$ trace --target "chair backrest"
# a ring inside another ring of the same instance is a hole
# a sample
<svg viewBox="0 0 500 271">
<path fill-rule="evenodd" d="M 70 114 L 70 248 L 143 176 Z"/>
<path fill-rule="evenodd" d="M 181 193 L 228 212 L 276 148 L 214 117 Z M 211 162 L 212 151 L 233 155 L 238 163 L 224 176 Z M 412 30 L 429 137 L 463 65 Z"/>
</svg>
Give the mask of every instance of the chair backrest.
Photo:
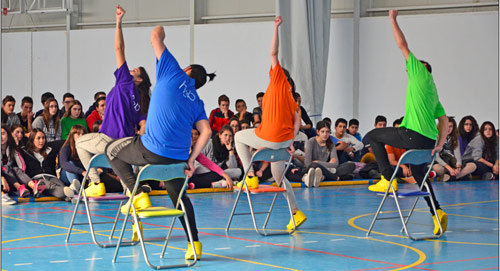
<svg viewBox="0 0 500 271">
<path fill-rule="evenodd" d="M 188 167 L 186 163 L 178 163 L 176 164 L 163 165 L 159 164 L 149 164 L 142 168 L 138 174 L 137 181 L 140 182 L 145 180 L 166 181 L 179 178 L 186 178 L 184 171 Z"/>
<path fill-rule="evenodd" d="M 91 159 L 89 163 L 89 168 L 111 168 L 110 164 L 109 163 L 105 154 L 95 154 Z"/>
<path fill-rule="evenodd" d="M 266 161 L 270 162 L 283 161 L 287 161 L 289 160 L 291 155 L 288 153 L 287 148 L 279 149 L 275 150 L 266 148 L 260 148 L 253 156 L 253 161 Z"/>
<path fill-rule="evenodd" d="M 399 161 L 398 166 L 401 164 L 410 164 L 414 165 L 429 164 L 433 162 L 435 158 L 436 157 L 432 155 L 432 150 L 427 149 L 421 150 L 416 149 L 412 149 L 407 151 L 401 156 Z"/>
</svg>

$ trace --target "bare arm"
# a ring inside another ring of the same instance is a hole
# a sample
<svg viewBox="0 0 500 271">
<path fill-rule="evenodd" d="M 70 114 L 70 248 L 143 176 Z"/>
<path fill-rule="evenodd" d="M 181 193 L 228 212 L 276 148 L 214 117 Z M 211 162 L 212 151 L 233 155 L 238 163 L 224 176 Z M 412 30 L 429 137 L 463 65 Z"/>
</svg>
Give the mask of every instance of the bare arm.
<svg viewBox="0 0 500 271">
<path fill-rule="evenodd" d="M 211 137 L 212 131 L 207 120 L 200 120 L 195 123 L 196 128 L 199 132 L 200 134 L 198 139 L 194 146 L 193 146 L 188 162 L 190 174 L 186 174 L 190 177 L 192 173 L 194 170 L 194 162 Z"/>
<path fill-rule="evenodd" d="M 146 124 L 146 120 L 143 120 L 139 122 L 140 130 L 137 132 L 141 135 L 144 135 L 145 134 Z"/>
<path fill-rule="evenodd" d="M 446 115 L 442 115 L 444 116 L 439 117 L 437 126 L 438 130 L 438 136 L 437 143 L 435 147 L 432 152 L 432 154 L 439 153 L 442 149 L 447 137 L 448 122 L 448 118 Z"/>
<path fill-rule="evenodd" d="M 389 11 L 389 15 L 391 22 L 394 36 L 397 46 L 399 47 L 403 54 L 406 60 L 408 60 L 409 54 L 410 52 L 408 48 L 408 44 L 407 43 L 404 35 L 399 26 L 397 22 L 397 18 L 398 12 L 397 10 L 391 10 Z"/>
<path fill-rule="evenodd" d="M 151 43 L 153 47 L 155 55 L 158 61 L 160 59 L 162 54 L 166 47 L 164 43 L 165 35 L 164 29 L 163 27 L 158 25 L 153 30 L 151 34 Z"/>
<path fill-rule="evenodd" d="M 270 54 L 271 56 L 271 63 L 273 69 L 278 63 L 278 59 L 279 41 L 279 35 L 278 30 L 279 26 L 282 22 L 282 18 L 281 16 L 277 16 L 274 22 L 275 22 L 274 27 L 274 31 L 272 41 Z"/>
<path fill-rule="evenodd" d="M 126 12 L 120 5 L 117 5 L 116 10 L 116 20 L 115 41 L 115 49 L 117 64 L 117 68 L 119 68 L 123 65 L 125 61 L 124 48 L 124 43 L 122 29 L 122 19 Z"/>
</svg>

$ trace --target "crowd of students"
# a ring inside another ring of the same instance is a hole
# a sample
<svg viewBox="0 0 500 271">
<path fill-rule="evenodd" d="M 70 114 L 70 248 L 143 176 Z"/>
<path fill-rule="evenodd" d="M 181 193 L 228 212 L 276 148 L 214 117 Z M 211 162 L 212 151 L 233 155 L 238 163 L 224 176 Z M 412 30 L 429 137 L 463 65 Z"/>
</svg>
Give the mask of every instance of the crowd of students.
<svg viewBox="0 0 500 271">
<path fill-rule="evenodd" d="M 59 108 L 57 99 L 49 91 L 41 96 L 43 109 L 34 114 L 32 97 L 22 98 L 19 114 L 14 112 L 16 101 L 12 96 L 6 96 L 2 103 L 2 204 L 14 204 L 9 195 L 25 197 L 32 194 L 37 197 L 42 194 L 67 199 L 76 194 L 87 171 L 80 158 L 76 146 L 77 139 L 85 134 L 98 132 L 103 121 L 106 104 L 106 94 L 98 91 L 94 96 L 94 102 L 84 114 L 82 104 L 69 93 L 63 94 L 63 106 Z M 378 178 L 374 155 L 367 136 L 362 137 L 358 131 L 360 122 L 354 118 L 349 121 L 342 118 L 336 120 L 331 131 L 331 118 L 324 118 L 314 127 L 304 108 L 300 106 L 301 118 L 300 132 L 294 141 L 295 151 L 293 164 L 285 175 L 291 181 L 304 182 L 307 187 L 319 186 L 321 181 L 343 180 L 357 178 Z M 235 114 L 229 109 L 230 99 L 225 94 L 218 97 L 219 107 L 211 111 L 209 121 L 213 136 L 196 162 L 194 174 L 189 181 L 189 188 L 230 188 L 243 176 L 243 168 L 234 144 L 234 137 L 239 131 L 259 126 L 262 118 L 262 91 L 255 96 L 259 105 L 249 113 L 245 100 L 236 99 Z M 465 116 L 457 123 L 453 117 L 449 117 L 448 137 L 443 149 L 438 155 L 431 174 L 446 182 L 463 179 L 470 180 L 474 175 L 483 180 L 498 179 L 498 132 L 492 122 L 486 121 L 480 127 L 473 116 Z M 117 192 L 122 190 L 116 175 L 108 169 L 92 175 L 96 181 L 90 183 L 91 187 L 102 182 L 103 190 Z M 386 145 L 390 164 L 395 167 L 405 150 Z M 265 162 L 254 166 L 260 182 L 271 178 L 271 170 Z M 410 168 L 402 164 L 397 172 L 400 182 L 414 182 Z M 387 127 L 387 119 L 380 115 L 375 118 L 374 128 Z M 199 132 L 193 128 L 191 138 L 192 145 L 196 142 Z M 397 128 L 403 119 L 397 119 L 392 123 Z M 297 92 L 293 97 L 300 104 L 300 96 Z M 140 132 L 139 125 L 135 131 Z"/>
</svg>

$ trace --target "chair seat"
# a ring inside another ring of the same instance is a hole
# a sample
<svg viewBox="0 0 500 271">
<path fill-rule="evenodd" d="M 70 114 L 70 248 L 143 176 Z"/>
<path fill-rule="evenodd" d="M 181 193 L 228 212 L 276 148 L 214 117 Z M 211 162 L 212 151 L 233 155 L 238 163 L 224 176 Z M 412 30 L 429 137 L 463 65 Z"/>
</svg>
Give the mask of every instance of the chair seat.
<svg viewBox="0 0 500 271">
<path fill-rule="evenodd" d="M 150 207 L 145 209 L 144 209 L 137 212 L 138 216 L 141 218 L 159 217 L 164 216 L 181 216 L 185 213 L 181 210 L 163 207 Z"/>
<path fill-rule="evenodd" d="M 406 190 L 402 189 L 397 191 L 397 195 L 399 198 L 406 197 L 422 197 L 431 195 L 428 192 L 416 190 Z M 381 192 L 377 192 L 377 195 L 383 196 L 386 193 Z M 391 193 L 388 194 L 390 195 L 388 196 L 393 197 L 393 194 Z"/>
<path fill-rule="evenodd" d="M 286 190 L 285 188 L 277 187 L 270 185 L 259 185 L 259 187 L 254 189 L 249 189 L 251 194 L 268 193 L 286 192 Z M 240 189 L 239 187 L 235 186 L 234 185 L 234 190 L 237 191 Z M 246 190 L 245 187 L 244 190 Z"/>
</svg>

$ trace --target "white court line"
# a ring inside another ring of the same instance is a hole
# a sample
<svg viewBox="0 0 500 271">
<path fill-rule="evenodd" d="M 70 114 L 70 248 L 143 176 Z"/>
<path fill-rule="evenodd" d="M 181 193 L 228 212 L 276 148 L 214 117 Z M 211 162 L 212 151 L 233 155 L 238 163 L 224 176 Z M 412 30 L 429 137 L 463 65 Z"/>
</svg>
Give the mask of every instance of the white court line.
<svg viewBox="0 0 500 271">
<path fill-rule="evenodd" d="M 152 253 L 152 255 L 161 255 L 161 253 Z M 166 251 L 164 254 L 168 254 Z"/>
<path fill-rule="evenodd" d="M 253 247 L 261 247 L 261 245 L 250 245 L 248 246 L 244 246 L 246 247 L 250 247 L 248 248 Z"/>
<path fill-rule="evenodd" d="M 124 256 L 120 256 L 118 257 L 122 258 L 135 257 L 137 255 L 126 255 Z"/>
<path fill-rule="evenodd" d="M 498 228 L 494 228 L 492 229 L 498 231 L 500 229 Z"/>
<path fill-rule="evenodd" d="M 32 265 L 32 263 L 21 263 L 17 264 L 13 264 L 16 266 L 28 265 Z"/>
<path fill-rule="evenodd" d="M 288 245 L 290 243 L 277 243 L 277 245 Z"/>
<path fill-rule="evenodd" d="M 89 259 L 84 259 L 88 261 L 95 260 L 101 260 L 104 258 L 87 258 Z"/>
<path fill-rule="evenodd" d="M 447 230 L 446 233 L 449 233 L 454 231 Z"/>
<path fill-rule="evenodd" d="M 481 230 L 477 229 L 468 229 L 470 230 L 466 230 L 464 231 L 471 232 L 478 232 Z"/>
<path fill-rule="evenodd" d="M 420 232 L 416 233 L 412 233 L 415 235 L 419 235 L 426 234 L 425 232 Z"/>
<path fill-rule="evenodd" d="M 366 237 L 356 237 L 359 239 L 368 239 L 372 237 L 370 237 L 364 236 Z"/>
<path fill-rule="evenodd" d="M 213 248 L 216 250 L 227 250 L 232 248 L 230 247 L 225 247 L 221 248 Z"/>
<path fill-rule="evenodd" d="M 346 239 L 332 239 L 329 241 L 341 241 Z"/>
<path fill-rule="evenodd" d="M 50 263 L 60 263 L 69 262 L 69 260 L 62 260 L 58 261 L 50 261 Z"/>
<path fill-rule="evenodd" d="M 319 241 L 317 241 L 305 241 L 302 243 L 315 243 Z"/>
</svg>

